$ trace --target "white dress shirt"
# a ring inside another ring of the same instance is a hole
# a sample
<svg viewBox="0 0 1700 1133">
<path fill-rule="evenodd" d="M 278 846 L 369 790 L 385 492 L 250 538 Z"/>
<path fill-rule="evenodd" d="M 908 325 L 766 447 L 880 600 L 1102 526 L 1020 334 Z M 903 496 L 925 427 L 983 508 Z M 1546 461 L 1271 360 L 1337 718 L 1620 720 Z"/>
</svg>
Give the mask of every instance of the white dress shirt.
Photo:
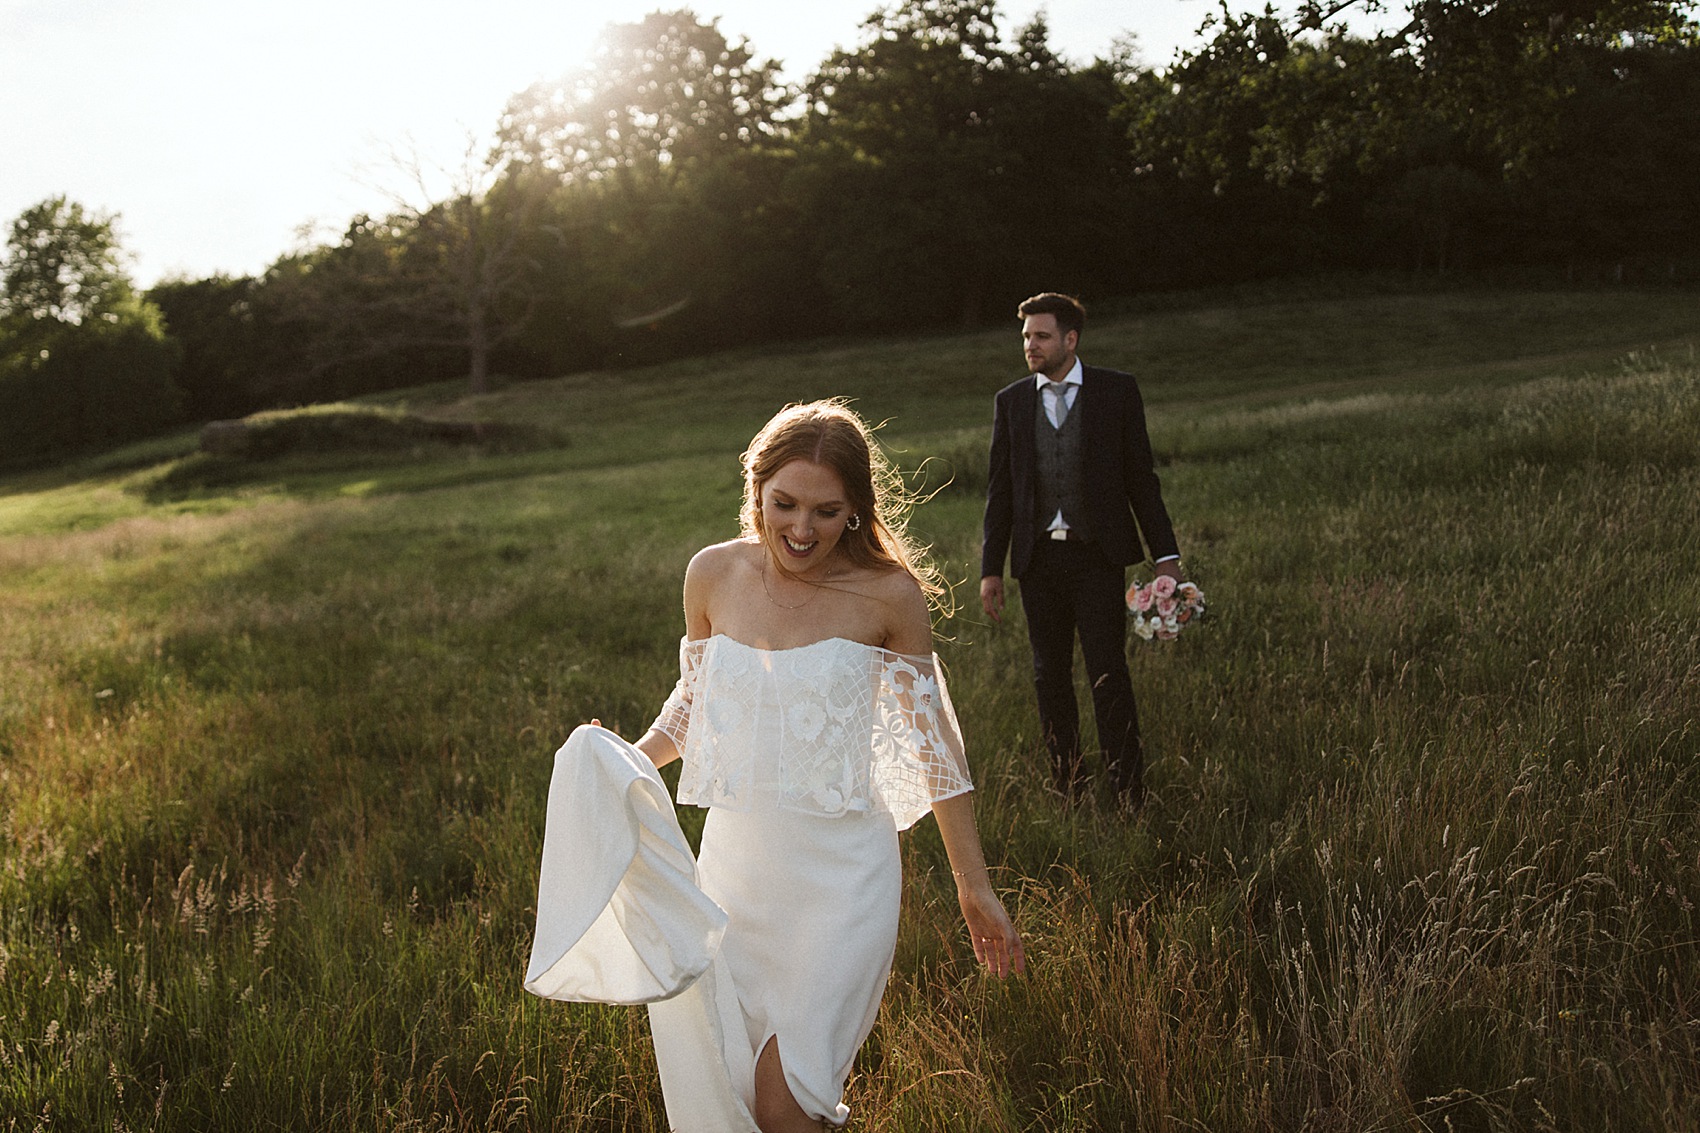
<svg viewBox="0 0 1700 1133">
<path fill-rule="evenodd" d="M 1071 411 L 1082 385 L 1083 375 L 1083 364 L 1076 358 L 1072 367 L 1062 380 L 1064 388 L 1061 396 L 1067 409 Z M 1061 428 L 1061 422 L 1058 417 L 1056 396 L 1047 392 L 1054 384 L 1045 374 L 1035 374 L 1033 376 L 1040 393 L 1047 417 L 1054 428 Z"/>
</svg>

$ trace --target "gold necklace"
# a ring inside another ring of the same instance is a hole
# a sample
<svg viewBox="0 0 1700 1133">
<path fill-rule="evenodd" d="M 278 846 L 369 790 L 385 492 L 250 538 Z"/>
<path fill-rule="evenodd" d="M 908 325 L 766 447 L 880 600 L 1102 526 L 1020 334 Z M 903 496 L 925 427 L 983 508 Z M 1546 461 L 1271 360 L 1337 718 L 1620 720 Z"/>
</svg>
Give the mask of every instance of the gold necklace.
<svg viewBox="0 0 1700 1133">
<path fill-rule="evenodd" d="M 761 578 L 765 596 L 772 605 L 785 610 L 795 610 L 800 609 L 812 602 L 818 595 L 822 588 L 821 584 L 806 582 L 812 589 L 811 594 L 801 603 L 793 605 L 788 605 L 777 600 L 771 592 L 767 579 L 767 570 L 768 562 L 765 552 L 761 571 Z"/>
</svg>

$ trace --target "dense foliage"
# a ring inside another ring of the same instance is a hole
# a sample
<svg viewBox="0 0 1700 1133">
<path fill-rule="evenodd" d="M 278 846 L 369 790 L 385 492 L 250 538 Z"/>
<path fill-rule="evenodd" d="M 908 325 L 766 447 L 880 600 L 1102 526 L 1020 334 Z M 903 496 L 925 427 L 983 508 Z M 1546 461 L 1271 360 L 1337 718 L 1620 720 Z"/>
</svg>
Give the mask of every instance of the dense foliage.
<svg viewBox="0 0 1700 1133">
<path fill-rule="evenodd" d="M 1692 281 L 1700 264 L 1700 48 L 1691 1 L 1312 0 L 1291 17 L 1223 10 L 1206 21 L 1202 45 L 1157 68 L 1142 61 L 1132 40 L 1083 65 L 1056 56 L 1043 17 L 1007 33 L 994 0 L 897 0 L 795 87 L 751 45 L 685 9 L 609 26 L 586 67 L 516 94 L 496 125 L 495 146 L 470 157 L 447 198 L 352 219 L 340 239 L 281 257 L 260 279 L 171 280 L 150 293 L 183 354 L 173 374 L 190 421 L 464 375 L 481 391 L 502 376 L 532 378 L 806 336 L 984 324 L 1033 291 L 1054 287 L 1096 297 L 1324 271 L 1519 272 L 1576 282 Z M 5 274 L 10 372 L 35 323 L 78 324 L 77 311 L 121 275 L 107 225 L 87 257 L 57 256 L 67 240 L 15 243 Z M 86 217 L 61 199 L 20 218 L 19 229 L 75 235 Z M 1340 21 L 1360 8 L 1398 16 L 1384 32 L 1351 34 Z M 56 229 L 41 210 L 76 210 Z M 10 401 L 37 399 L 9 378 Z"/>
<path fill-rule="evenodd" d="M 178 420 L 181 394 L 174 381 L 179 349 L 164 333 L 158 308 L 136 292 L 124 268 L 112 217 L 89 213 L 80 205 L 57 196 L 26 210 L 14 223 L 8 237 L 0 303 L 0 464 L 39 458 L 72 449 L 107 445 L 144 436 Z"/>
</svg>

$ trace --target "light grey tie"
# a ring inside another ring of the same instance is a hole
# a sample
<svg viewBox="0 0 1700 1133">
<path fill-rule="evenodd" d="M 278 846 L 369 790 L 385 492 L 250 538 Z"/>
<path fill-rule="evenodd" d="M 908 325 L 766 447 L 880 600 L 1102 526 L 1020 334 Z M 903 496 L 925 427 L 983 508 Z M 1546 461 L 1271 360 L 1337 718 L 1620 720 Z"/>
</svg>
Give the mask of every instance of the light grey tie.
<svg viewBox="0 0 1700 1133">
<path fill-rule="evenodd" d="M 1063 382 L 1052 382 L 1047 385 L 1046 390 L 1054 400 L 1053 424 L 1056 429 L 1060 430 L 1063 426 L 1069 411 L 1066 395 L 1069 383 Z"/>
</svg>

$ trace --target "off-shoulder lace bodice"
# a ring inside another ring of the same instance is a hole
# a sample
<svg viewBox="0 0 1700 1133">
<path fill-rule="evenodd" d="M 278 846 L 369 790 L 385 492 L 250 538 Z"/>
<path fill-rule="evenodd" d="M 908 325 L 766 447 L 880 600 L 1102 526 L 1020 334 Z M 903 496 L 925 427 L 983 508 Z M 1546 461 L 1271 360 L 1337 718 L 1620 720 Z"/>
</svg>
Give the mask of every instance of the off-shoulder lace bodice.
<svg viewBox="0 0 1700 1133">
<path fill-rule="evenodd" d="M 825 815 L 874 810 L 890 812 L 899 830 L 915 823 L 938 800 L 971 790 L 961 735 L 936 657 L 910 656 L 838 637 L 797 648 L 767 651 L 718 635 L 681 643 L 681 678 L 653 727 L 669 735 L 684 759 L 677 798 L 680 803 L 745 810 L 773 807 Z"/>
</svg>

